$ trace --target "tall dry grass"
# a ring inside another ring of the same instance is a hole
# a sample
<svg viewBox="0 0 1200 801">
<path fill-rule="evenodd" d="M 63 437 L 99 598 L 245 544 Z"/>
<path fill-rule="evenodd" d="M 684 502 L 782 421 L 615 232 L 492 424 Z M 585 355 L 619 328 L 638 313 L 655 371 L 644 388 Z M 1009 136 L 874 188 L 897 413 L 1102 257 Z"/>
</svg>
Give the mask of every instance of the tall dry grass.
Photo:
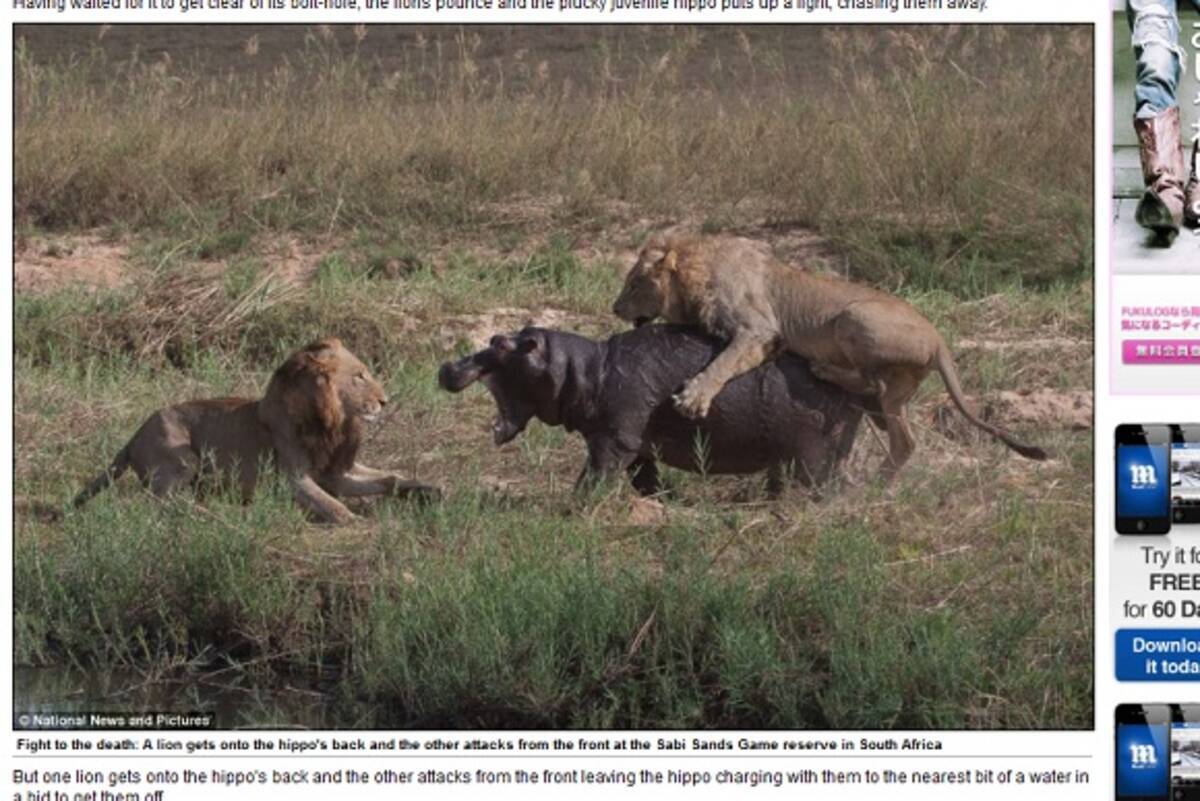
<svg viewBox="0 0 1200 801">
<path fill-rule="evenodd" d="M 485 225 L 500 204 L 545 203 L 561 224 L 599 217 L 616 202 L 654 219 L 694 219 L 715 227 L 777 219 L 814 226 L 852 253 L 868 278 L 936 283 L 964 270 L 1037 285 L 1084 276 L 1090 268 L 1092 141 L 1090 30 L 1069 27 L 929 26 L 880 29 L 830 27 L 823 36 L 823 91 L 799 90 L 789 51 L 755 43 L 739 29 L 736 56 L 705 58 L 705 35 L 694 28 L 672 29 L 636 69 L 617 71 L 612 51 L 598 44 L 588 82 L 557 74 L 534 54 L 514 52 L 484 71 L 479 33 L 465 30 L 452 48 L 418 39 L 401 53 L 404 69 L 384 73 L 358 50 L 369 29 L 359 28 L 351 46 L 341 46 L 328 28 L 313 29 L 302 51 L 267 71 L 198 71 L 163 58 L 112 60 L 97 47 L 68 61 L 40 61 L 19 43 L 16 56 L 15 213 L 20 225 L 54 228 L 116 224 L 137 229 L 168 227 L 335 231 L 353 227 Z M 246 59 L 254 60 L 258 39 L 247 40 Z"/>
</svg>

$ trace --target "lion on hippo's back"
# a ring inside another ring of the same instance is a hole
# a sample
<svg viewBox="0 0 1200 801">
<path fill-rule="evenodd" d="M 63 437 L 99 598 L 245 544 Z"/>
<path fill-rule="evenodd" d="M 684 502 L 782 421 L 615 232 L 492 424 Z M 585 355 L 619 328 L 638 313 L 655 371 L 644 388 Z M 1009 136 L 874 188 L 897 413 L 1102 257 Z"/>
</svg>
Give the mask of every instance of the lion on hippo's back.
<svg viewBox="0 0 1200 801">
<path fill-rule="evenodd" d="M 888 454 L 880 471 L 885 480 L 891 480 L 915 450 L 915 440 L 906 417 L 906 407 L 929 372 L 937 370 L 957 408 L 969 421 L 1029 459 L 1046 459 L 1043 449 L 1017 441 L 1011 434 L 978 418 L 966 404 L 951 353 L 937 329 L 906 301 L 879 290 L 838 278 L 792 268 L 776 260 L 765 246 L 740 237 L 695 235 L 671 230 L 648 238 L 613 307 L 615 315 L 639 325 L 660 316 L 670 322 L 698 325 L 729 343 L 710 364 L 684 384 L 675 401 L 682 414 L 702 419 L 724 384 L 786 350 L 808 359 L 815 375 L 852 393 L 877 399 L 881 410 L 870 418 L 888 433 Z"/>
</svg>

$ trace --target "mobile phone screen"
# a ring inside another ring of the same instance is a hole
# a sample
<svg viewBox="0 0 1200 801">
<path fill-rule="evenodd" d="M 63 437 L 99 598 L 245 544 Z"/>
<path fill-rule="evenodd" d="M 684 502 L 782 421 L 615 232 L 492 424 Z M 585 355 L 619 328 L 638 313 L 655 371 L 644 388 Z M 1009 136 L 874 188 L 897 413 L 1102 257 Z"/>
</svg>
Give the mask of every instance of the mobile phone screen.
<svg viewBox="0 0 1200 801">
<path fill-rule="evenodd" d="M 1120 444 L 1117 448 L 1117 516 L 1123 518 L 1166 518 L 1170 511 L 1169 461 L 1170 447 L 1164 444 Z"/>
<path fill-rule="evenodd" d="M 1194 801 L 1200 798 L 1200 722 L 1181 722 L 1177 720 L 1172 724 L 1170 741 L 1172 798 L 1176 801 Z"/>
<path fill-rule="evenodd" d="M 1165 799 L 1169 798 L 1171 757 L 1168 749 L 1169 725 L 1165 723 L 1117 723 L 1117 751 L 1116 755 L 1117 797 L 1123 799 Z"/>
<path fill-rule="evenodd" d="M 1171 448 L 1171 495 L 1183 505 L 1200 505 L 1200 442 L 1176 442 Z"/>
</svg>

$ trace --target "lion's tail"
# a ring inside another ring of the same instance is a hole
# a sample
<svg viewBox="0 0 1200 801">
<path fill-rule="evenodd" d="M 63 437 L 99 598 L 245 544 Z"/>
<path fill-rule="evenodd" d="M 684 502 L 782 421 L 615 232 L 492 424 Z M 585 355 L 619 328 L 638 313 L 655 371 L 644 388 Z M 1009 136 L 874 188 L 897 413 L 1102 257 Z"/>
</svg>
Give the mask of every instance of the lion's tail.
<svg viewBox="0 0 1200 801">
<path fill-rule="evenodd" d="M 954 403 L 961 413 L 973 424 L 1000 440 L 1013 450 L 1027 458 L 1037 460 L 1046 460 L 1047 454 L 1042 448 L 1020 442 L 1007 432 L 980 420 L 969 408 L 963 395 L 954 363 L 948 348 L 944 342 L 939 344 L 936 360 L 936 367 Z"/>
<path fill-rule="evenodd" d="M 76 497 L 73 502 L 73 506 L 77 508 L 83 505 L 94 496 L 105 489 L 125 472 L 130 465 L 130 444 L 126 445 L 119 451 L 108 468 L 90 482 Z"/>
</svg>

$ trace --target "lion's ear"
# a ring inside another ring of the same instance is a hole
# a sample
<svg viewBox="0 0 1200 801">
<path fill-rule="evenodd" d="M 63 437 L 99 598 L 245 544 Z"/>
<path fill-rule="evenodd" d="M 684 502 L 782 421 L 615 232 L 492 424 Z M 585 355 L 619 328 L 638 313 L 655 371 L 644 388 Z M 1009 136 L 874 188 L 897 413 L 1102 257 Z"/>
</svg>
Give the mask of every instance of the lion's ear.
<svg viewBox="0 0 1200 801">
<path fill-rule="evenodd" d="M 339 361 L 336 349 L 329 346 L 330 342 L 337 344 L 337 340 L 330 340 L 315 344 L 304 352 L 302 359 L 304 363 L 303 371 L 310 372 L 320 376 L 325 376 L 335 373 L 338 367 Z"/>
<path fill-rule="evenodd" d="M 676 251 L 672 249 L 666 252 L 660 263 L 662 269 L 668 272 L 676 272 L 677 268 L 677 256 Z"/>
<path fill-rule="evenodd" d="M 321 354 L 334 354 L 343 349 L 343 345 L 339 339 L 335 337 L 329 337 L 314 343 L 314 352 Z"/>
<path fill-rule="evenodd" d="M 342 344 L 338 338 L 329 337 L 311 342 L 298 352 L 301 360 L 307 368 L 319 368 L 336 365 L 339 351 L 342 350 Z"/>
</svg>

